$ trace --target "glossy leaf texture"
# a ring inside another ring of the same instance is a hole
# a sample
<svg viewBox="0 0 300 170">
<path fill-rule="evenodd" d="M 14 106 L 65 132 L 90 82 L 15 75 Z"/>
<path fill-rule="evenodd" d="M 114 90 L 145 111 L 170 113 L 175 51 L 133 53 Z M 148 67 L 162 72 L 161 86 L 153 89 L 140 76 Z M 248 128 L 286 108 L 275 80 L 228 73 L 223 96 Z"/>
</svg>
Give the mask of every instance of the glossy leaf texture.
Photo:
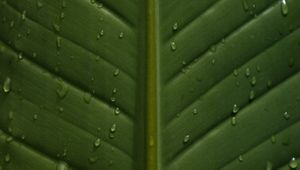
<svg viewBox="0 0 300 170">
<path fill-rule="evenodd" d="M 295 169 L 299 166 L 300 116 L 300 60 L 299 56 L 300 42 L 300 0 L 148 0 L 143 1 L 129 0 L 0 0 L 0 130 L 0 169 L 23 170 L 42 169 L 68 169 L 157 170 L 220 170 Z"/>
</svg>

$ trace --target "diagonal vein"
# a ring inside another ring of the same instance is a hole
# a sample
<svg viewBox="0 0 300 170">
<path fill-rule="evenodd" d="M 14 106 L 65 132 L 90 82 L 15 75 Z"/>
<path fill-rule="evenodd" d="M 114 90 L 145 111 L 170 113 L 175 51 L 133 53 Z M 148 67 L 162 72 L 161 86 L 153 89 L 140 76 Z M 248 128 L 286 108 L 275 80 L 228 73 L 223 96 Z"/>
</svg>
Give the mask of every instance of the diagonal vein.
<svg viewBox="0 0 300 170">
<path fill-rule="evenodd" d="M 229 118 L 232 116 L 228 115 L 226 117 L 219 121 L 214 124 L 213 127 L 209 128 L 208 131 L 204 132 L 203 135 L 197 136 L 194 142 L 193 142 L 188 146 L 187 147 L 182 149 L 175 153 L 173 157 L 169 159 L 171 160 L 173 160 L 168 163 L 170 165 L 171 163 L 175 161 L 181 156 L 188 150 L 189 150 L 198 143 L 206 136 L 214 131 L 216 128 L 217 127 L 229 120 Z M 300 71 L 296 71 L 298 72 L 293 73 L 289 76 L 280 81 L 279 83 L 275 85 L 268 91 L 264 91 L 264 93 L 257 97 L 256 100 L 257 101 L 261 99 L 262 101 L 262 97 L 267 95 L 269 92 L 277 87 L 279 87 L 287 80 L 295 76 L 300 73 Z M 242 106 L 240 111 L 242 114 L 242 111 L 246 109 L 251 104 L 247 104 L 243 106 Z"/>
</svg>

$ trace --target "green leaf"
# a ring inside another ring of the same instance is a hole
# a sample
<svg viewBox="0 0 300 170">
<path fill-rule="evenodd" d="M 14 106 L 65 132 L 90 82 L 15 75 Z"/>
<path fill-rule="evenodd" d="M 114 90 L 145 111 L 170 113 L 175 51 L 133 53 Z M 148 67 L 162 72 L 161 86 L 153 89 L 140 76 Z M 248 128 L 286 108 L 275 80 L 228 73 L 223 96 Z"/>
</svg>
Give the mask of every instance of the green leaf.
<svg viewBox="0 0 300 170">
<path fill-rule="evenodd" d="M 300 47 L 300 1 L 296 0 L 147 0 L 140 1 L 130 0 L 0 0 L 0 127 L 0 169 L 22 170 L 43 169 L 64 169 L 185 170 L 296 169 L 299 163 L 300 149 L 299 145 L 300 137 L 300 77 L 298 73 L 300 69 L 299 51 Z"/>
</svg>

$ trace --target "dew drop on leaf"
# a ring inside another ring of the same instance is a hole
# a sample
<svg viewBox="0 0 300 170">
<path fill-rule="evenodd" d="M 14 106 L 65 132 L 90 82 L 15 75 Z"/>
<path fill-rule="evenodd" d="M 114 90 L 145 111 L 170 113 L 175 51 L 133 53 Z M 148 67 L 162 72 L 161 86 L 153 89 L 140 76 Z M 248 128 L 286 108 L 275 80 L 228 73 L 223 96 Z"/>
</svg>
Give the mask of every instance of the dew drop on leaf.
<svg viewBox="0 0 300 170">
<path fill-rule="evenodd" d="M 197 108 L 194 108 L 193 111 L 193 115 L 199 114 L 198 113 L 198 112 Z"/>
<path fill-rule="evenodd" d="M 8 153 L 7 153 L 4 158 L 4 161 L 7 163 L 9 163 L 11 160 L 10 154 Z"/>
<path fill-rule="evenodd" d="M 119 37 L 119 39 L 123 39 L 124 37 L 124 33 L 122 32 L 120 32 Z"/>
<path fill-rule="evenodd" d="M 11 79 L 8 77 L 7 76 L 3 84 L 3 90 L 5 93 L 9 93 L 11 89 Z"/>
<path fill-rule="evenodd" d="M 233 74 L 236 78 L 237 77 L 239 73 L 237 69 L 234 69 Z"/>
<path fill-rule="evenodd" d="M 89 104 L 91 102 L 91 98 L 92 98 L 91 94 L 87 92 L 85 92 L 83 98 L 84 102 L 87 104 Z"/>
<path fill-rule="evenodd" d="M 243 8 L 245 12 L 246 10 L 246 13 L 249 9 L 249 5 L 248 0 L 243 0 Z"/>
<path fill-rule="evenodd" d="M 237 114 L 239 110 L 239 108 L 237 104 L 234 104 L 233 107 L 232 112 L 233 114 Z"/>
<path fill-rule="evenodd" d="M 282 0 L 281 3 L 281 12 L 283 16 L 287 16 L 288 14 L 288 8 L 286 0 Z"/>
<path fill-rule="evenodd" d="M 57 49 L 60 49 L 61 47 L 61 37 L 58 36 L 56 39 L 56 43 Z"/>
<path fill-rule="evenodd" d="M 59 161 L 56 167 L 56 170 L 68 170 L 69 168 L 68 164 L 62 161 Z"/>
<path fill-rule="evenodd" d="M 250 68 L 247 67 L 245 71 L 245 76 L 248 77 L 251 75 L 251 71 Z"/>
<path fill-rule="evenodd" d="M 188 143 L 190 139 L 190 135 L 186 135 L 183 140 L 184 145 L 185 144 Z"/>
<path fill-rule="evenodd" d="M 34 114 L 33 116 L 33 120 L 37 120 L 38 118 L 38 114 Z"/>
<path fill-rule="evenodd" d="M 88 157 L 90 158 L 88 159 L 90 164 L 93 164 L 97 162 L 98 158 L 97 156 L 90 156 L 92 157 Z"/>
<path fill-rule="evenodd" d="M 115 115 L 119 115 L 120 114 L 120 110 L 119 107 L 116 107 L 114 111 Z"/>
<path fill-rule="evenodd" d="M 176 44 L 173 40 L 170 44 L 171 50 L 174 51 L 176 50 Z"/>
<path fill-rule="evenodd" d="M 272 135 L 271 138 L 271 143 L 274 144 L 276 143 L 276 136 Z"/>
<path fill-rule="evenodd" d="M 251 90 L 249 94 L 249 100 L 252 101 L 254 100 L 255 96 L 255 91 L 253 90 Z"/>
<path fill-rule="evenodd" d="M 13 141 L 13 137 L 9 136 L 6 138 L 6 143 L 11 143 Z"/>
<path fill-rule="evenodd" d="M 110 129 L 110 132 L 113 133 L 115 133 L 117 128 L 116 124 L 115 123 L 113 124 L 112 125 Z"/>
<path fill-rule="evenodd" d="M 251 86 L 255 86 L 256 84 L 256 77 L 254 76 L 252 77 L 250 82 Z"/>
<path fill-rule="evenodd" d="M 97 138 L 94 143 L 94 147 L 97 148 L 101 145 L 101 139 L 99 138 Z"/>
<path fill-rule="evenodd" d="M 60 26 L 59 25 L 54 23 L 53 25 L 53 29 L 57 32 L 60 32 Z"/>
<path fill-rule="evenodd" d="M 243 162 L 244 160 L 242 155 L 240 155 L 238 159 L 240 161 L 238 162 Z"/>
<path fill-rule="evenodd" d="M 26 17 L 26 12 L 25 9 L 22 13 L 21 18 L 22 21 L 25 21 Z"/>
<path fill-rule="evenodd" d="M 177 31 L 178 27 L 178 23 L 176 21 L 173 25 L 172 29 L 173 31 Z"/>
<path fill-rule="evenodd" d="M 58 88 L 56 89 L 56 93 L 60 99 L 62 99 L 67 95 L 68 91 L 68 85 L 64 83 L 62 79 L 59 79 L 57 80 L 58 84 Z"/>
<path fill-rule="evenodd" d="M 292 57 L 290 58 L 289 59 L 288 65 L 291 69 L 295 64 L 295 59 L 296 58 Z"/>
<path fill-rule="evenodd" d="M 119 69 L 116 69 L 113 74 L 115 77 L 119 75 L 120 71 Z"/>
<path fill-rule="evenodd" d="M 286 120 L 290 119 L 290 114 L 289 116 L 288 112 L 284 112 L 284 114 L 283 115 Z"/>
<path fill-rule="evenodd" d="M 14 112 L 13 111 L 9 111 L 8 115 L 8 119 L 11 120 L 13 120 L 14 116 Z"/>
<path fill-rule="evenodd" d="M 298 167 L 298 163 L 296 159 L 293 157 L 289 163 L 288 166 L 289 164 L 290 169 L 296 169 Z"/>
<path fill-rule="evenodd" d="M 13 19 L 10 23 L 10 28 L 12 29 L 13 28 L 15 23 L 14 24 L 14 20 Z"/>
<path fill-rule="evenodd" d="M 38 0 L 36 4 L 37 8 L 39 9 L 43 7 L 43 3 L 42 2 Z"/>
<path fill-rule="evenodd" d="M 234 126 L 235 126 L 237 122 L 236 121 L 236 116 L 233 116 L 231 119 L 231 125 Z"/>
</svg>

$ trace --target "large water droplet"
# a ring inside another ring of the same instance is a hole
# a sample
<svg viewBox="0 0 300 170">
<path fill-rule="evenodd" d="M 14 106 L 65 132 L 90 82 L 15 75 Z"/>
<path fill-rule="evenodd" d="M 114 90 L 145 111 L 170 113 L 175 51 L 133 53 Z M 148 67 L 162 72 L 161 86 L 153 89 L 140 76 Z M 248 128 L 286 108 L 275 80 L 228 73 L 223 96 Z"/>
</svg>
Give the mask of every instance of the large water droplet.
<svg viewBox="0 0 300 170">
<path fill-rule="evenodd" d="M 296 159 L 293 157 L 289 163 L 288 166 L 289 164 L 290 169 L 296 169 L 298 167 L 298 163 Z"/>
<path fill-rule="evenodd" d="M 172 31 L 177 31 L 178 27 L 178 23 L 176 23 L 178 22 L 174 23 L 172 29 L 174 30 Z"/>
<path fill-rule="evenodd" d="M 289 116 L 288 112 L 284 112 L 284 114 L 283 115 L 286 120 L 290 119 L 290 114 Z"/>
<path fill-rule="evenodd" d="M 68 92 L 68 85 L 64 83 L 64 81 L 60 79 L 57 80 L 58 84 L 58 89 L 57 87 L 56 92 L 59 98 L 63 99 L 67 94 Z"/>
<path fill-rule="evenodd" d="M 232 112 L 233 114 L 237 114 L 239 110 L 239 108 L 237 104 L 234 104 L 233 107 Z"/>
<path fill-rule="evenodd" d="M 11 79 L 8 77 L 7 76 L 3 84 L 3 90 L 5 93 L 9 93 L 11 89 Z"/>
<path fill-rule="evenodd" d="M 286 0 L 282 0 L 281 5 L 281 12 L 283 16 L 287 16 L 288 14 L 288 8 Z"/>
<path fill-rule="evenodd" d="M 97 138 L 94 143 L 94 147 L 97 148 L 101 145 L 101 139 L 99 138 Z"/>
<path fill-rule="evenodd" d="M 174 51 L 176 50 L 176 43 L 174 41 L 170 43 L 171 50 Z"/>
<path fill-rule="evenodd" d="M 188 143 L 190 139 L 190 135 L 186 135 L 183 140 L 184 145 L 185 144 Z"/>
</svg>

